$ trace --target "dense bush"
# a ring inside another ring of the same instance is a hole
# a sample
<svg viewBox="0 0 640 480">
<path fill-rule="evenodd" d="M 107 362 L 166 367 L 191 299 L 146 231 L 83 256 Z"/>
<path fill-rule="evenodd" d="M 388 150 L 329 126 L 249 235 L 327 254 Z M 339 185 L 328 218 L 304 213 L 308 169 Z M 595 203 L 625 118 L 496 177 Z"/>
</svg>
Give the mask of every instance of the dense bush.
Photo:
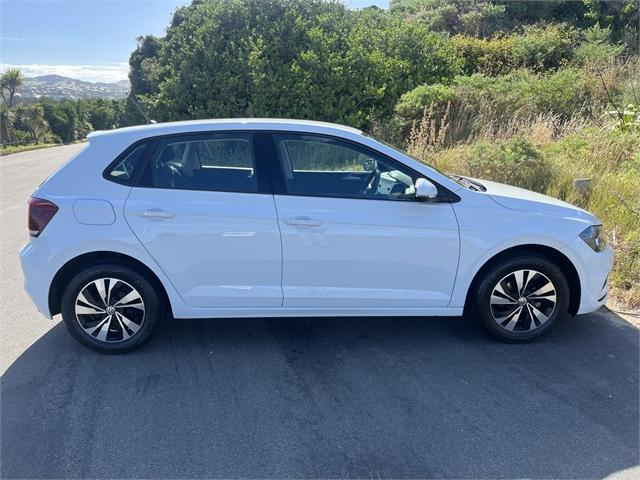
<svg viewBox="0 0 640 480">
<path fill-rule="evenodd" d="M 44 110 L 42 105 L 36 104 L 34 105 L 19 105 L 15 111 L 15 117 L 13 123 L 14 131 L 16 135 L 22 135 L 18 132 L 26 132 L 31 142 L 36 142 L 43 141 L 45 136 L 49 129 L 49 126 L 44 116 Z"/>
<path fill-rule="evenodd" d="M 493 129 L 493 133 L 510 125 L 514 119 L 531 120 L 541 115 L 554 116 L 561 123 L 577 116 L 587 119 L 601 116 L 612 98 L 624 98 L 624 92 L 628 90 L 630 96 L 637 93 L 629 85 L 637 81 L 637 61 L 624 64 L 615 64 L 598 71 L 569 67 L 546 73 L 537 73 L 524 69 L 514 70 L 507 74 L 494 77 L 482 74 L 455 77 L 449 85 L 423 85 L 403 95 L 395 108 L 395 124 L 400 133 L 395 134 L 402 138 L 414 122 L 419 122 L 424 112 L 434 107 L 438 115 L 442 115 L 447 107 L 446 101 L 451 103 L 449 143 L 463 140 Z"/>
<path fill-rule="evenodd" d="M 441 116 L 446 110 L 449 103 L 457 99 L 455 87 L 450 85 L 436 84 L 430 85 L 422 85 L 402 95 L 400 102 L 396 106 L 395 111 L 398 117 L 411 121 L 419 121 L 427 109 L 431 109 Z"/>
<path fill-rule="evenodd" d="M 423 24 L 431 30 L 447 32 L 451 34 L 464 34 L 486 36 L 501 28 L 504 24 L 506 6 L 499 3 L 483 0 L 470 1 L 466 0 L 390 0 L 390 13 L 410 18 Z"/>
<path fill-rule="evenodd" d="M 366 127 L 374 120 L 388 118 L 401 94 L 420 84 L 443 81 L 458 72 L 460 63 L 445 36 L 430 31 L 420 23 L 408 22 L 375 8 L 352 12 L 339 3 L 314 0 L 267 0 L 260 2 L 248 0 L 210 0 L 179 9 L 159 48 L 143 39 L 131 59 L 132 93 L 142 100 L 157 120 L 211 117 L 282 116 L 328 120 Z M 148 82 L 149 75 L 158 81 Z"/>
<path fill-rule="evenodd" d="M 578 31 L 569 26 L 562 24 L 541 24 L 525 27 L 522 31 L 507 35 L 498 35 L 488 38 L 458 35 L 451 38 L 451 42 L 456 52 L 463 58 L 463 70 L 465 74 L 481 73 L 489 75 L 504 74 L 515 68 L 526 68 L 537 71 L 545 71 L 558 68 L 569 63 L 574 55 L 575 48 L 579 44 L 580 38 Z"/>
<path fill-rule="evenodd" d="M 575 28 L 565 24 L 550 24 L 546 25 L 536 25 L 525 27 L 523 34 L 515 37 L 515 43 L 512 50 L 513 60 L 516 65 L 523 66 L 540 71 L 559 68 L 572 58 L 573 52 L 578 43 L 579 35 Z"/>
<path fill-rule="evenodd" d="M 490 38 L 482 38 L 469 36 L 457 35 L 451 38 L 451 42 L 456 52 L 463 58 L 463 72 L 468 75 L 475 73 L 481 73 L 489 75 L 494 75 L 505 73 L 514 67 L 515 61 L 513 54 L 513 50 L 516 43 L 516 36 L 501 36 Z"/>
<path fill-rule="evenodd" d="M 548 184 L 550 177 L 550 168 L 542 153 L 527 139 L 521 136 L 515 136 L 502 142 L 478 142 L 470 149 L 466 158 L 467 170 L 473 177 L 482 178 L 489 178 L 499 182 L 506 183 L 528 189 L 539 191 L 543 191 Z"/>
<path fill-rule="evenodd" d="M 599 64 L 606 63 L 619 56 L 624 50 L 624 46 L 620 44 L 613 44 L 610 42 L 611 32 L 610 28 L 602 28 L 597 25 L 584 30 L 584 42 L 575 49 L 575 59 L 580 64 Z"/>
<path fill-rule="evenodd" d="M 2 104 L 2 130 L 2 144 L 53 143 L 70 143 L 85 139 L 88 133 L 94 130 L 111 129 L 124 124 L 127 118 L 126 101 L 95 99 L 72 100 L 68 99 L 58 100 L 44 97 L 39 99 L 20 103 L 15 108 L 8 110 L 6 106 Z"/>
</svg>

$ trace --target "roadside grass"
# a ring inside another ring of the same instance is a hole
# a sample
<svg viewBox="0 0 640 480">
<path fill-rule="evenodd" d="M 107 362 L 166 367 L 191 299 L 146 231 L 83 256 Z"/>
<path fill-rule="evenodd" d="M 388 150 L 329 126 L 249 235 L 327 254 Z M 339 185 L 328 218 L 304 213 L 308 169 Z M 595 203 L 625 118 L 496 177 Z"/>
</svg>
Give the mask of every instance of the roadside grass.
<svg viewBox="0 0 640 480">
<path fill-rule="evenodd" d="M 13 146 L 4 146 L 0 147 L 0 156 L 4 156 L 16 153 L 33 150 L 52 147 L 56 146 L 60 146 L 62 144 L 50 143 L 44 144 L 21 145 Z"/>
</svg>

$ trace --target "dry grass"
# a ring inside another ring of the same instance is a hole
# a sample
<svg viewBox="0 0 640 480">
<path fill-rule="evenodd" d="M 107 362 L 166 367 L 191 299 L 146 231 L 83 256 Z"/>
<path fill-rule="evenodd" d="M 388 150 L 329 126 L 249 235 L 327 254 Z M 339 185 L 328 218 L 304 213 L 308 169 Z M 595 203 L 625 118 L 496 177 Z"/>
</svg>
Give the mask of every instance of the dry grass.
<svg viewBox="0 0 640 480">
<path fill-rule="evenodd" d="M 428 110 L 425 108 L 421 121 L 418 123 L 414 122 L 409 135 L 408 153 L 416 157 L 427 161 L 432 158 L 435 153 L 443 149 L 446 145 L 445 141 L 450 124 L 449 117 L 451 109 L 451 102 L 449 102 L 442 118 L 437 118 L 435 114 L 435 105 L 433 102 Z"/>
</svg>

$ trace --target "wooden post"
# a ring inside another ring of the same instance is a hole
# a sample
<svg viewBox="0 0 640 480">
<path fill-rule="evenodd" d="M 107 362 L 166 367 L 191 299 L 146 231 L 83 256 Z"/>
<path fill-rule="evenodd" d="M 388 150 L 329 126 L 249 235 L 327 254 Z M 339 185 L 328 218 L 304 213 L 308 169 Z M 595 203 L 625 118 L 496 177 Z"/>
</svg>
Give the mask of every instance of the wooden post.
<svg viewBox="0 0 640 480">
<path fill-rule="evenodd" d="M 574 189 L 575 189 L 578 195 L 580 206 L 586 205 L 589 195 L 591 187 L 591 178 L 576 178 L 573 182 Z"/>
</svg>

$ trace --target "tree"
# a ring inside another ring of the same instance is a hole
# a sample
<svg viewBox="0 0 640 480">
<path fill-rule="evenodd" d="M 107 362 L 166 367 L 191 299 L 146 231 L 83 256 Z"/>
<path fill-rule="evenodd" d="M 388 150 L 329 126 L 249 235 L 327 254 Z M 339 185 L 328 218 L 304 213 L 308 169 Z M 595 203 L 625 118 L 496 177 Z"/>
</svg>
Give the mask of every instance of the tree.
<svg viewBox="0 0 640 480">
<path fill-rule="evenodd" d="M 4 101 L 8 106 L 8 107 L 12 109 L 14 97 L 19 87 L 23 85 L 24 81 L 24 77 L 20 69 L 9 68 L 0 75 L 0 92 Z"/>
<path fill-rule="evenodd" d="M 321 0 L 207 0 L 178 8 L 164 38 L 143 37 L 130 59 L 132 87 L 131 93 L 155 120 L 175 120 L 212 117 L 279 116 L 334 121 L 365 127 L 373 121 L 390 117 L 393 106 L 402 93 L 422 83 L 439 80 L 456 73 L 460 63 L 443 35 L 431 32 L 423 24 L 407 22 L 376 7 L 351 12 L 341 2 Z"/>
<path fill-rule="evenodd" d="M 640 41 L 640 0 L 601 1 L 597 0 L 583 0 L 585 6 L 587 10 L 586 17 L 590 19 L 603 28 L 610 28 L 613 41 L 624 41 L 631 49 L 636 50 Z"/>
<path fill-rule="evenodd" d="M 158 66 L 160 50 L 162 43 L 160 38 L 150 35 L 138 37 L 138 43 L 137 47 L 131 55 L 129 60 L 130 70 L 129 77 L 132 89 L 139 95 L 146 95 L 158 92 L 157 91 L 159 77 Z"/>
<path fill-rule="evenodd" d="M 49 126 L 44 116 L 44 110 L 42 105 L 38 104 L 32 105 L 19 105 L 15 112 L 15 123 L 14 125 L 16 129 L 27 131 L 31 137 L 32 142 L 39 142 L 43 137 L 45 133 L 49 130 Z"/>
<path fill-rule="evenodd" d="M 0 104 L 0 143 L 3 144 L 11 143 L 13 139 L 13 131 L 14 113 L 4 104 Z"/>
</svg>

